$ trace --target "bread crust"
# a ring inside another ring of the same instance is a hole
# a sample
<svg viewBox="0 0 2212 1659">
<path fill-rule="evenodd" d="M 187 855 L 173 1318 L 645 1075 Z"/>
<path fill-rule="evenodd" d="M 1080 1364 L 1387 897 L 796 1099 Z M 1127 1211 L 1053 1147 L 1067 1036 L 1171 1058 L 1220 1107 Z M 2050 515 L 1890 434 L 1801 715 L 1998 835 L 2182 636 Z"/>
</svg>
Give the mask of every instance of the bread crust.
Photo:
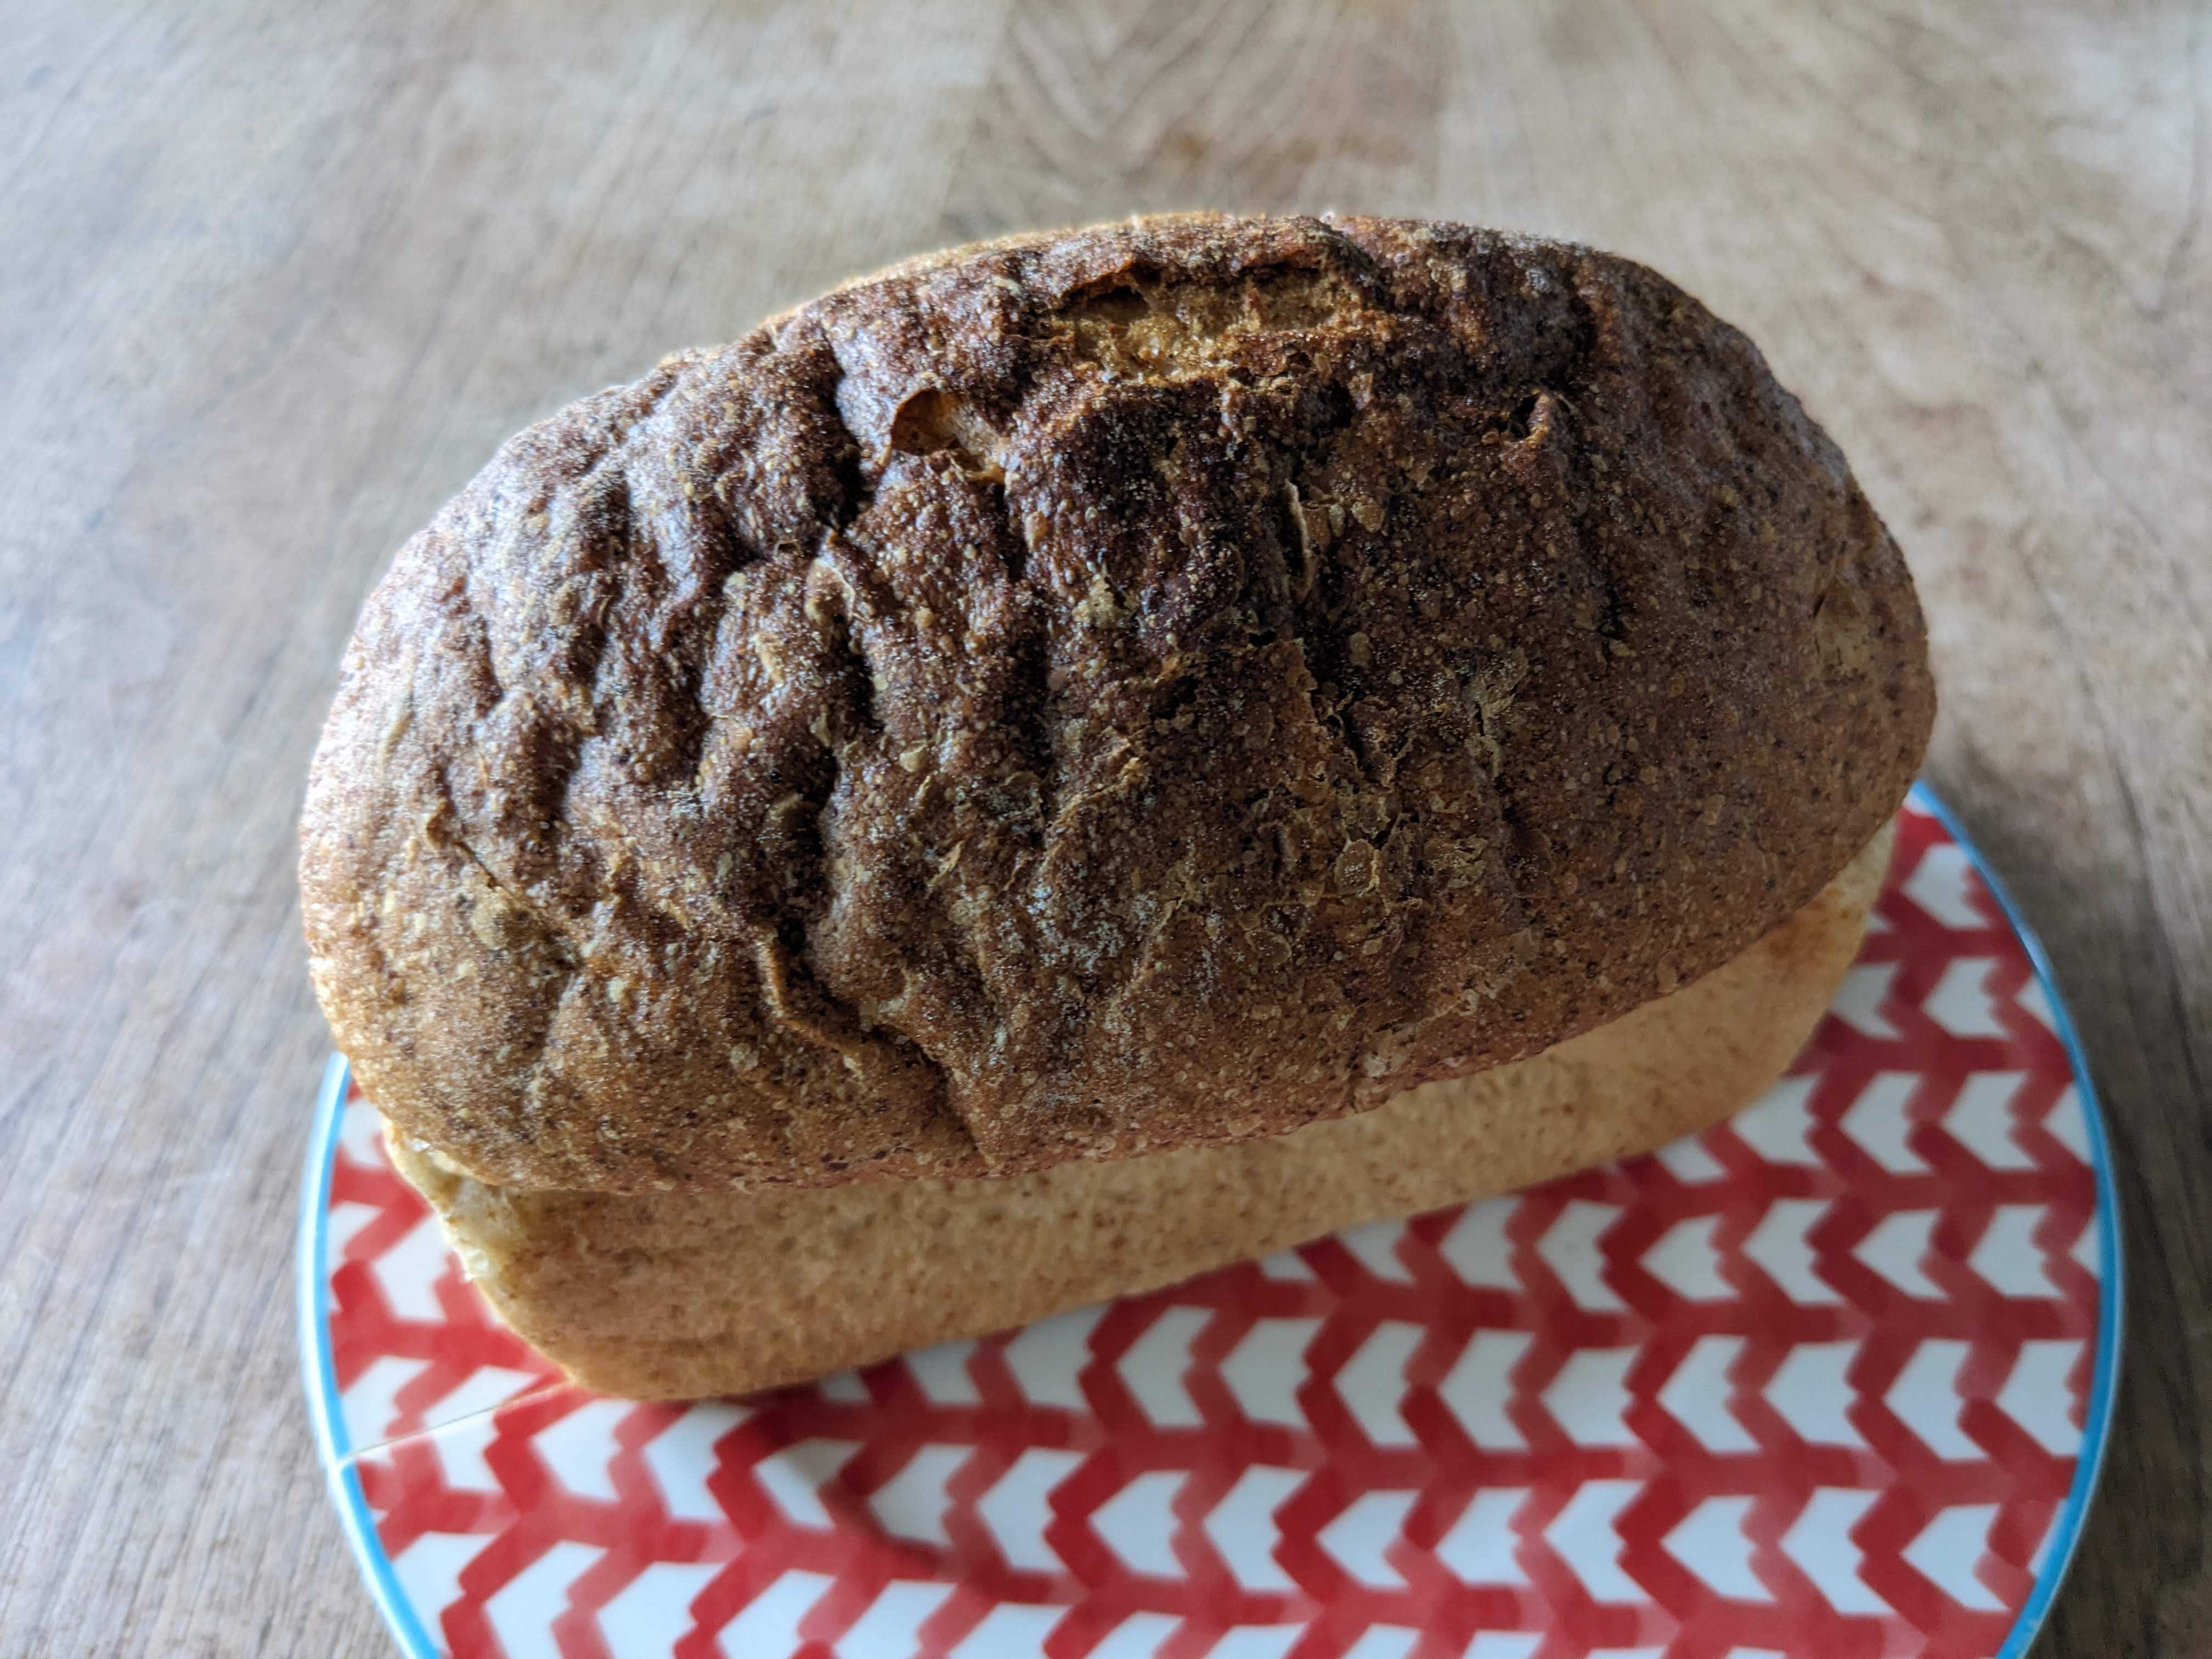
<svg viewBox="0 0 2212 1659">
<path fill-rule="evenodd" d="M 1729 961 L 1806 903 L 1887 818 L 1923 751 L 1933 703 L 1922 621 L 1901 557 L 1838 453 L 1742 336 L 1660 276 L 1609 254 L 1441 223 L 1200 216 L 1135 222 L 951 252 L 844 286 L 727 347 L 684 353 L 519 435 L 404 550 L 365 609 L 313 768 L 303 823 L 302 901 L 317 994 L 366 1088 L 402 1131 L 494 1185 L 618 1192 L 1010 1172 L 1282 1132 L 1548 1048 Z"/>
<path fill-rule="evenodd" d="M 395 1135 L 395 1162 L 434 1206 L 473 1279 L 519 1333 L 589 1389 L 635 1398 L 680 1398 L 751 1390 L 806 1379 L 918 1346 L 1022 1324 L 1069 1306 L 1148 1290 L 1376 1217 L 1413 1213 L 1650 1149 L 1725 1117 L 1753 1102 L 1797 1054 L 1854 957 L 1894 841 L 1887 829 L 1806 908 L 1711 975 L 1529 1060 L 1419 1088 L 1370 1112 L 1259 1140 L 1180 1149 L 1130 1160 L 1077 1162 L 1013 1179 L 852 1183 L 831 1189 L 617 1195 L 501 1191 L 447 1171 Z"/>
</svg>

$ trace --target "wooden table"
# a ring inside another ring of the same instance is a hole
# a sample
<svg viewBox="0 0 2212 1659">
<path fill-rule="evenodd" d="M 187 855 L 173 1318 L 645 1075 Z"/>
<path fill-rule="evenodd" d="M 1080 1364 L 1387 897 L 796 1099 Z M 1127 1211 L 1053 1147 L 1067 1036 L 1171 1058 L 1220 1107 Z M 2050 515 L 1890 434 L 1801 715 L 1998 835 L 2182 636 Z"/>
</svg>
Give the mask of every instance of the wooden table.
<svg viewBox="0 0 2212 1659">
<path fill-rule="evenodd" d="M 2205 230 L 2212 57 L 2202 0 L 2106 7 L 1730 3 L 966 0 L 945 5 L 208 4 L 186 9 L 9 0 L 0 30 L 0 1652 L 380 1654 L 387 1649 L 314 1472 L 295 1370 L 288 1278 L 299 1166 L 325 1037 L 304 975 L 291 872 L 301 776 L 356 605 L 389 553 L 518 425 L 680 344 L 720 341 L 841 276 L 911 252 L 1018 228 L 1185 204 L 1433 214 L 1577 237 L 1645 258 L 1745 326 L 1840 441 L 1913 559 L 1931 620 L 1945 703 L 1929 772 L 2009 881 L 2059 963 L 2117 1133 L 2130 1260 L 2129 1353 L 2105 1489 L 2044 1653 L 2199 1656 L 2212 1650 L 2212 239 Z"/>
</svg>

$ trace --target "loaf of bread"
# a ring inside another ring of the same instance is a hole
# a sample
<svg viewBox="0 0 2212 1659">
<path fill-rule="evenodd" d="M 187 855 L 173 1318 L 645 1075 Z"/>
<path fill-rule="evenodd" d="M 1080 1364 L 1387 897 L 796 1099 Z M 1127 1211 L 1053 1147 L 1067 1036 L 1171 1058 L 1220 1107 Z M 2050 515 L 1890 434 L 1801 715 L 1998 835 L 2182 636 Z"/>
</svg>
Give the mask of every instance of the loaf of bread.
<svg viewBox="0 0 2212 1659">
<path fill-rule="evenodd" d="M 957 249 L 848 284 L 724 347 L 684 353 L 519 435 L 401 553 L 363 611 L 308 787 L 301 872 L 313 982 L 340 1045 L 495 1298 L 551 1352 L 612 1387 L 674 1393 L 774 1380 L 1173 1274 L 1352 1220 L 1632 1150 L 1747 1098 L 1784 1065 L 1856 937 L 1832 885 L 1886 826 L 1922 757 L 1934 706 L 1922 620 L 1901 556 L 1836 451 L 1741 335 L 1650 270 L 1591 250 L 1438 223 L 1188 216 Z M 845 1273 L 904 1287 L 841 1314 L 810 1289 Z M 1059 1216 L 1094 1242 L 1059 1264 L 1017 1243 Z M 1821 971 L 1783 977 L 1748 969 L 1812 930 Z"/>
<path fill-rule="evenodd" d="M 1741 336 L 1650 270 L 1590 250 L 1431 222 L 1182 216 L 957 250 L 846 285 L 726 347 L 684 353 L 520 434 L 399 556 L 362 616 L 311 779 L 303 826 L 302 897 L 316 992 L 365 1089 L 397 1127 L 482 1182 L 610 1193 L 997 1174 L 1279 1133 L 1545 1049 L 1719 967 L 1805 905 L 1887 819 L 1921 757 L 1933 706 L 1922 623 L 1901 556 L 1835 449 Z"/>
</svg>

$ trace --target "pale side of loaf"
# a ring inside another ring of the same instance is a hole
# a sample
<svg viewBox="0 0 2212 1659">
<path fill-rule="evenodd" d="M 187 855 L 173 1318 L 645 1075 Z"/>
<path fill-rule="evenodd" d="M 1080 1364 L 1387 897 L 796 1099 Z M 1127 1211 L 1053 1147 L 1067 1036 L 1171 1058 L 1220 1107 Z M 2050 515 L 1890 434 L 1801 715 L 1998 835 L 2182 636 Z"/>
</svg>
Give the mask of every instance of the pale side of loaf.
<svg viewBox="0 0 2212 1659">
<path fill-rule="evenodd" d="M 1686 987 L 1531 1059 L 1415 1090 L 1370 1112 L 1262 1139 L 1169 1151 L 1132 1159 L 1072 1163 L 1020 1177 L 625 1196 L 498 1190 L 441 1169 L 398 1134 L 391 1139 L 403 1171 L 432 1200 L 469 1272 L 509 1324 L 584 1385 L 639 1399 L 739 1393 L 811 1377 L 921 1346 L 1024 1323 L 1069 1306 L 1147 1290 L 1379 1216 L 1413 1213 L 1654 1147 L 1738 1110 L 1771 1085 L 1803 1044 L 1852 958 L 1890 855 L 1887 830 L 1808 905 L 1735 958 Z"/>
<path fill-rule="evenodd" d="M 1933 709 L 1922 621 L 1900 555 L 1836 451 L 1741 334 L 1650 270 L 1590 250 L 1425 222 L 1195 217 L 1146 220 L 955 252 L 847 285 L 726 347 L 685 353 L 520 435 L 404 550 L 364 611 L 314 768 L 303 823 L 302 897 L 317 994 L 368 1091 L 399 1127 L 485 1182 L 615 1192 L 1006 1172 L 1285 1131 L 1547 1048 L 1728 962 L 1808 901 L 1885 821 L 1918 764 Z"/>
</svg>

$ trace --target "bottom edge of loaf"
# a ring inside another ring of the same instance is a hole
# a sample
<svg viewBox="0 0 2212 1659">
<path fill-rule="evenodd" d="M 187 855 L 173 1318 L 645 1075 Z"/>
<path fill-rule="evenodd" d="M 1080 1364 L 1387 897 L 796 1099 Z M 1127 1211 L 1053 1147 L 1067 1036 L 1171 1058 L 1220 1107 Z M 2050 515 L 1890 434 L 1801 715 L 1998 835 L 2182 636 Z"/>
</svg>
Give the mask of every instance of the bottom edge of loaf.
<svg viewBox="0 0 2212 1659">
<path fill-rule="evenodd" d="M 1886 829 L 1808 904 L 1735 958 L 1680 989 L 1523 1061 L 1417 1088 L 1367 1112 L 1259 1140 L 1067 1164 L 1014 1178 L 863 1183 L 820 1188 L 633 1194 L 543 1192 L 490 1187 L 444 1167 L 399 1134 L 387 1135 L 399 1171 L 431 1202 L 469 1275 L 507 1324 L 578 1383 L 605 1394 L 649 1400 L 744 1393 L 814 1378 L 916 1347 L 1018 1326 L 1074 1306 L 1152 1290 L 1376 1218 L 1418 1213 L 1653 1149 L 1741 1110 L 1781 1076 L 1811 1034 L 1855 955 L 1887 865 L 1894 832 Z"/>
</svg>

